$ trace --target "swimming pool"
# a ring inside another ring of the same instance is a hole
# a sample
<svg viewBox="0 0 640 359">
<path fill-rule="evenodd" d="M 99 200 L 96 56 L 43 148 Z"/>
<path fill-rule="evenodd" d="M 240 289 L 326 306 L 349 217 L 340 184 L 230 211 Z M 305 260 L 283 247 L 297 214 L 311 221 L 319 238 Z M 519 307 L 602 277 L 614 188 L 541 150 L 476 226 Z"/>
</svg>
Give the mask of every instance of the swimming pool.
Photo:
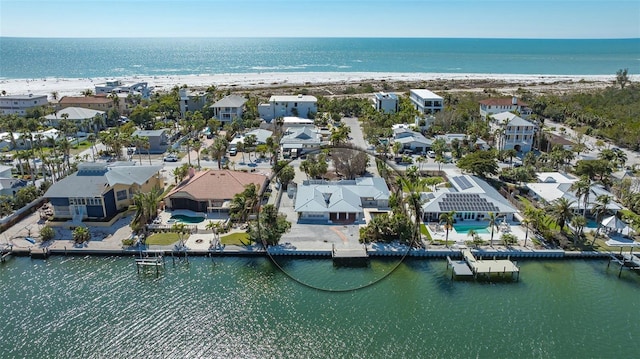
<svg viewBox="0 0 640 359">
<path fill-rule="evenodd" d="M 469 230 L 474 230 L 479 234 L 486 234 L 490 233 L 489 228 L 485 225 L 480 225 L 476 224 L 474 225 L 454 224 L 454 228 L 457 233 L 462 234 L 467 234 Z"/>
<path fill-rule="evenodd" d="M 173 223 L 177 222 L 189 224 L 194 224 L 203 222 L 205 218 L 203 217 L 194 217 L 183 215 L 172 215 L 169 220 L 168 223 Z"/>
</svg>

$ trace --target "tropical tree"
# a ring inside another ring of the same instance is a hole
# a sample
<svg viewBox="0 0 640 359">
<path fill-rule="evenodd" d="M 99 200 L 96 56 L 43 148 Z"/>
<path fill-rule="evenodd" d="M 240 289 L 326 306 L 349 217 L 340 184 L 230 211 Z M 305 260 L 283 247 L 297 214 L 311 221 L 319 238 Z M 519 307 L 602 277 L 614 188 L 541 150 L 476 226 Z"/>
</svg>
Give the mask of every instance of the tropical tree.
<svg viewBox="0 0 640 359">
<path fill-rule="evenodd" d="M 217 245 L 218 242 L 219 244 L 220 236 L 220 232 L 222 228 L 222 223 L 218 221 L 209 221 L 206 226 L 205 228 L 211 230 L 212 230 L 213 235 Z"/>
<path fill-rule="evenodd" d="M 294 179 L 295 175 L 295 171 L 293 167 L 289 165 L 286 165 L 275 175 L 282 186 L 283 189 L 287 189 L 288 184 Z"/>
<path fill-rule="evenodd" d="M 445 227 L 446 232 L 445 237 L 445 246 L 448 247 L 448 237 L 449 231 L 453 226 L 454 221 L 455 211 L 449 211 L 451 212 L 442 213 L 440 214 L 439 219 L 440 223 L 444 225 Z"/>
<path fill-rule="evenodd" d="M 184 248 L 185 246 L 185 241 L 186 237 L 185 236 L 189 231 L 188 227 L 183 223 L 176 223 L 172 225 L 171 230 L 173 232 L 178 234 L 179 238 L 179 243 L 178 247 L 180 248 Z"/>
<path fill-rule="evenodd" d="M 283 234 L 287 232 L 291 227 L 291 223 L 289 222 L 284 214 L 279 214 L 274 205 L 269 204 L 262 207 L 258 220 L 251 223 L 248 230 L 249 237 L 252 242 L 259 242 L 266 246 L 277 245 Z"/>
<path fill-rule="evenodd" d="M 83 226 L 78 226 L 73 230 L 72 235 L 73 239 L 76 244 L 81 244 L 85 242 L 88 242 L 91 238 L 91 234 L 88 228 Z"/>
<path fill-rule="evenodd" d="M 514 234 L 510 233 L 505 233 L 501 236 L 501 240 L 504 246 L 509 247 L 517 243 L 517 238 Z"/>
<path fill-rule="evenodd" d="M 582 198 L 583 208 L 583 216 L 586 216 L 586 212 L 588 199 L 591 189 L 591 182 L 588 176 L 582 176 L 579 180 L 571 184 L 570 188 L 575 194 L 578 199 L 578 204 Z"/>
<path fill-rule="evenodd" d="M 159 203 L 162 198 L 163 191 L 160 187 L 156 186 L 148 192 L 141 192 L 134 194 L 132 201 L 136 211 L 132 220 L 130 226 L 134 231 L 139 231 L 144 229 L 144 226 L 157 216 Z"/>
<path fill-rule="evenodd" d="M 43 227 L 40 231 L 40 237 L 43 243 L 44 242 L 45 242 L 55 238 L 56 233 L 54 229 L 48 225 Z"/>
<path fill-rule="evenodd" d="M 602 221 L 608 210 L 608 208 L 612 201 L 613 200 L 611 196 L 603 194 L 596 197 L 596 202 L 593 207 L 592 211 L 595 216 L 597 223 L 596 235 L 594 236 L 593 243 L 595 240 L 598 236 L 600 231 Z"/>
<path fill-rule="evenodd" d="M 574 243 L 575 247 L 576 243 L 577 238 L 582 236 L 584 227 L 586 226 L 587 222 L 587 218 L 583 216 L 574 216 L 571 220 L 571 225 L 575 230 Z"/>
<path fill-rule="evenodd" d="M 214 140 L 214 141 L 209 150 L 212 157 L 216 158 L 216 159 L 218 163 L 218 169 L 222 169 L 222 158 L 226 152 L 228 143 L 224 138 L 219 137 Z"/>
<path fill-rule="evenodd" d="M 560 229 L 560 231 L 563 231 L 566 224 L 568 222 L 573 218 L 574 214 L 571 208 L 573 201 L 568 200 L 567 198 L 562 197 L 552 202 L 549 212 L 550 219 L 556 223 Z"/>
<path fill-rule="evenodd" d="M 494 229 L 494 228 L 497 229 L 498 227 L 496 214 L 492 212 L 488 212 L 489 226 L 491 228 L 490 245 L 492 247 L 493 247 Z"/>
</svg>

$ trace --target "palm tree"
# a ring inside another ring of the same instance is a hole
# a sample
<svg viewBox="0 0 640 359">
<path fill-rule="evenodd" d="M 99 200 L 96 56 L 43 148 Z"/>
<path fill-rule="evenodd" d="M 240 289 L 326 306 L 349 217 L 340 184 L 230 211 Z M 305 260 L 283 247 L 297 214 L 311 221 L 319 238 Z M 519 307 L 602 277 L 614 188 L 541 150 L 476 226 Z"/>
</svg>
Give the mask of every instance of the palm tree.
<svg viewBox="0 0 640 359">
<path fill-rule="evenodd" d="M 220 222 L 218 221 L 209 221 L 206 226 L 205 228 L 211 230 L 212 230 L 213 235 L 217 245 L 217 242 L 218 244 L 220 239 L 219 232 L 221 228 L 222 227 Z"/>
<path fill-rule="evenodd" d="M 524 247 L 526 247 L 528 238 L 529 228 L 532 222 L 533 221 L 529 218 L 526 217 L 520 222 L 524 225 L 525 229 L 525 236 Z"/>
<path fill-rule="evenodd" d="M 489 224 L 489 226 L 491 229 L 490 245 L 493 249 L 494 229 L 495 227 L 497 230 L 497 218 L 496 214 L 492 212 L 488 212 Z"/>
<path fill-rule="evenodd" d="M 603 194 L 596 197 L 596 202 L 593 207 L 592 211 L 596 218 L 597 224 L 596 234 L 594 237 L 592 244 L 595 243 L 595 239 L 598 237 L 600 230 L 602 221 L 604 216 L 607 212 L 608 208 L 612 201 L 612 197 L 608 195 Z"/>
<path fill-rule="evenodd" d="M 455 211 L 449 211 L 451 212 L 441 213 L 439 217 L 440 224 L 444 224 L 446 232 L 445 239 L 445 246 L 448 247 L 448 237 L 449 231 L 453 226 L 454 221 Z"/>
<path fill-rule="evenodd" d="M 193 149 L 196 153 L 197 157 L 197 167 L 200 168 L 200 151 L 202 147 L 202 142 L 200 141 L 194 141 L 193 145 Z"/>
<path fill-rule="evenodd" d="M 587 221 L 586 217 L 582 216 L 574 216 L 571 220 L 571 225 L 576 231 L 574 238 L 574 248 L 576 245 L 576 241 L 578 237 L 582 236 L 583 230 L 587 223 Z"/>
<path fill-rule="evenodd" d="M 77 244 L 82 244 L 80 243 L 88 242 L 91 238 L 91 233 L 87 227 L 79 226 L 74 229 L 72 234 L 74 242 Z"/>
<path fill-rule="evenodd" d="M 178 233 L 179 237 L 179 248 L 184 248 L 185 245 L 184 240 L 184 236 L 188 231 L 186 224 L 182 223 L 176 223 L 172 225 L 171 230 L 173 232 Z"/>
<path fill-rule="evenodd" d="M 583 216 L 586 216 L 587 203 L 589 194 L 591 189 L 591 183 L 590 179 L 586 176 L 582 176 L 579 180 L 575 182 L 570 186 L 570 190 L 574 191 L 579 203 L 581 198 L 583 203 Z"/>
<path fill-rule="evenodd" d="M 227 143 L 225 139 L 219 137 L 214 140 L 214 141 L 212 145 L 209 149 L 212 157 L 215 157 L 218 163 L 218 169 L 222 169 L 222 166 L 221 162 L 222 158 L 226 152 L 227 147 Z"/>
<path fill-rule="evenodd" d="M 573 218 L 574 214 L 572 209 L 573 201 L 569 201 L 567 198 L 561 197 L 553 202 L 550 211 L 551 220 L 552 220 L 560 227 L 560 231 L 562 232 L 567 222 L 568 222 Z"/>
</svg>

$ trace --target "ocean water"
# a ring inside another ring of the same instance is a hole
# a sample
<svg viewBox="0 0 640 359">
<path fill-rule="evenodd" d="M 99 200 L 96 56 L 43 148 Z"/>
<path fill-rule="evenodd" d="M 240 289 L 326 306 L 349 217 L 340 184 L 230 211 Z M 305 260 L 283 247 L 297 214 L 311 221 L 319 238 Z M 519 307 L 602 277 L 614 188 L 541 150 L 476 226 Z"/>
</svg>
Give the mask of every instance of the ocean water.
<svg viewBox="0 0 640 359">
<path fill-rule="evenodd" d="M 394 72 L 585 75 L 612 75 L 620 68 L 628 68 L 631 74 L 640 74 L 640 39 L 570 40 L 399 38 L 210 38 L 69 39 L 14 38 L 0 37 L 0 79 L 60 77 L 65 78 L 113 77 L 138 75 L 151 76 L 271 72 Z"/>
<path fill-rule="evenodd" d="M 0 301 L 2 308 L 0 358 L 195 358 L 622 358 L 634 358 L 639 351 L 640 275 L 625 271 L 619 279 L 617 269 L 601 260 L 522 261 L 520 282 L 492 283 L 451 281 L 443 260 L 407 260 L 381 281 L 358 290 L 336 293 L 301 284 L 291 278 L 301 278 L 326 287 L 341 287 L 346 281 L 368 283 L 372 278 L 371 272 L 389 268 L 393 262 L 376 263 L 370 268 L 334 268 L 329 261 L 291 259 L 278 263 L 287 273 L 283 272 L 267 258 L 228 257 L 211 259 L 195 258 L 173 265 L 170 258 L 158 278 L 152 269 L 137 274 L 133 258 L 53 257 L 46 261 L 15 257 L 0 266 Z"/>
</svg>

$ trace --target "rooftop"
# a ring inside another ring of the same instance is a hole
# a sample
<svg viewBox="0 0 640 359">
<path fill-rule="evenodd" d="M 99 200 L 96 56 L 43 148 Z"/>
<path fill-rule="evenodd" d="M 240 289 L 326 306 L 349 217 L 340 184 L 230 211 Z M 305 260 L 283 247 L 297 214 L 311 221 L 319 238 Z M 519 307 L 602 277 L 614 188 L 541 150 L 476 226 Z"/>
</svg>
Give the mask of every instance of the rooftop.
<svg viewBox="0 0 640 359">
<path fill-rule="evenodd" d="M 244 191 L 246 185 L 253 183 L 261 190 L 267 181 L 267 177 L 263 175 L 231 170 L 215 170 L 212 169 L 199 172 L 181 183 L 170 191 L 166 197 L 170 197 L 178 195 L 184 196 L 185 195 L 194 199 L 232 199 L 235 195 Z"/>
<path fill-rule="evenodd" d="M 242 96 L 236 95 L 229 95 L 214 103 L 211 107 L 215 107 L 219 108 L 224 107 L 230 107 L 234 108 L 241 107 L 247 102 L 247 99 Z"/>
<path fill-rule="evenodd" d="M 444 98 L 440 96 L 429 90 L 425 89 L 411 89 L 410 92 L 415 94 L 424 99 L 438 99 L 442 100 Z"/>
<path fill-rule="evenodd" d="M 317 102 L 317 98 L 313 96 L 309 95 L 304 95 L 300 94 L 298 95 L 274 95 L 270 97 L 269 102 Z"/>
</svg>

